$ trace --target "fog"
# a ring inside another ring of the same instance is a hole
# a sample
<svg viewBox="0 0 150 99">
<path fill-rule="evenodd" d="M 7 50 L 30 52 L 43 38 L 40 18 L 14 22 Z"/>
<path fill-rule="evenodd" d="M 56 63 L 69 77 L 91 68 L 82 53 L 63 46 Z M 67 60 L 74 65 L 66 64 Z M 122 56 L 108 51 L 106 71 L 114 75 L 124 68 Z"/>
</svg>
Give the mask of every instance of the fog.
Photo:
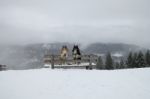
<svg viewBox="0 0 150 99">
<path fill-rule="evenodd" d="M 150 44 L 150 38 L 149 40 L 150 32 L 150 0 L 0 0 L 0 44 L 22 44 L 39 43 L 60 42 L 64 42 L 79 43 L 86 44 L 95 42 L 116 43 L 129 43 L 138 45 L 146 47 L 150 47 L 149 42 Z"/>
</svg>

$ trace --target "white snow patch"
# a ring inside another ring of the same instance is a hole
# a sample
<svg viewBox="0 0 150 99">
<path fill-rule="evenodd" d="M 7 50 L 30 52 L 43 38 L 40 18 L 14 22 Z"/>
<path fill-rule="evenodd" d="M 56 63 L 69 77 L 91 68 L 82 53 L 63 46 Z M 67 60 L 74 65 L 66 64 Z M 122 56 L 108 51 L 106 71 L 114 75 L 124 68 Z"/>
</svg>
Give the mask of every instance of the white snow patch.
<svg viewBox="0 0 150 99">
<path fill-rule="evenodd" d="M 59 65 L 61 64 L 55 64 L 55 67 L 62 66 L 69 66 L 67 67 L 71 66 L 75 66 L 73 67 L 78 66 L 89 66 L 89 61 L 88 63 L 84 63 L 76 64 L 65 64 Z M 47 67 L 51 67 L 51 64 L 44 64 L 44 67 L 49 68 Z M 91 63 L 91 65 L 97 65 L 95 63 Z"/>
<path fill-rule="evenodd" d="M 124 56 L 120 53 L 115 53 L 111 55 L 117 57 L 121 57 Z"/>
<path fill-rule="evenodd" d="M 112 71 L 102 70 L 61 70 L 63 69 L 58 70 L 56 69 L 52 70 L 47 68 L 47 69 L 28 70 L 12 71 L 14 70 L 4 71 L 0 72 L 0 99 L 150 99 L 150 68 L 125 70 L 116 70 Z"/>
<path fill-rule="evenodd" d="M 78 64 L 69 64 L 71 65 L 66 64 L 58 65 L 59 64 L 55 65 L 56 67 L 59 66 L 89 66 L 89 63 L 82 63 Z M 97 65 L 94 63 L 92 63 L 92 65 Z"/>
</svg>

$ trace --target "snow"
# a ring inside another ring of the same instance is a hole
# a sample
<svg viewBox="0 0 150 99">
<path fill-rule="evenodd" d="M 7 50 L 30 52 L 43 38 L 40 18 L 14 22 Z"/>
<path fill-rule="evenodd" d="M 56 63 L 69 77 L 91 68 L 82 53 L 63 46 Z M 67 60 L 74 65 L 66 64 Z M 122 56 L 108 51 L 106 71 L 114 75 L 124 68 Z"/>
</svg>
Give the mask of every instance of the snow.
<svg viewBox="0 0 150 99">
<path fill-rule="evenodd" d="M 104 70 L 75 70 L 71 69 L 71 70 L 56 69 L 52 70 L 48 68 L 44 68 L 46 69 L 24 70 L 14 70 L 4 71 L 0 72 L 0 99 L 150 99 L 150 68 L 138 69 L 116 70 L 108 70 L 110 71 Z"/>
<path fill-rule="evenodd" d="M 119 57 L 123 57 L 123 54 L 119 53 L 115 53 L 111 56 Z"/>
<path fill-rule="evenodd" d="M 67 67 L 71 66 L 75 66 L 73 67 L 78 66 L 89 66 L 89 61 L 88 63 L 84 63 L 76 64 L 71 64 L 67 65 L 69 64 L 65 64 L 59 65 L 60 64 L 55 64 L 55 67 L 62 66 L 69 66 Z M 48 67 L 47 68 L 52 66 L 50 65 L 52 64 L 44 64 L 44 67 Z M 91 63 L 91 65 L 97 65 L 95 63 Z"/>
<path fill-rule="evenodd" d="M 56 67 L 59 66 L 89 66 L 89 63 L 83 63 L 79 64 L 73 64 L 69 65 L 65 64 L 59 65 L 55 65 Z M 92 63 L 92 65 L 97 65 L 94 63 Z"/>
</svg>

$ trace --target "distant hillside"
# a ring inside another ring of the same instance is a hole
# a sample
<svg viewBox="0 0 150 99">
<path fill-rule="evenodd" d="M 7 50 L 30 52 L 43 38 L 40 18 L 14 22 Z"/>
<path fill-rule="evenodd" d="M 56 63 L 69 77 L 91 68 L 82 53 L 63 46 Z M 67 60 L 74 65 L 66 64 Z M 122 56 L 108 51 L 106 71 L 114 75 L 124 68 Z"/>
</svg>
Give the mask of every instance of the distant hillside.
<svg viewBox="0 0 150 99">
<path fill-rule="evenodd" d="M 49 44 L 32 44 L 21 46 L 17 45 L 13 46 L 0 46 L 1 50 L 0 48 L 0 64 L 2 64 L 7 65 L 8 69 L 28 69 L 41 68 L 43 65 L 43 56 L 46 54 L 59 54 L 60 52 L 60 50 L 63 45 L 67 45 L 70 50 L 71 48 L 72 50 L 73 44 L 65 43 L 51 43 Z M 71 54 L 71 50 L 70 51 Z"/>
<path fill-rule="evenodd" d="M 93 43 L 95 44 L 91 44 L 87 46 L 84 50 L 86 53 L 93 53 L 104 54 L 108 52 L 115 53 L 119 53 L 126 54 L 130 52 L 131 51 L 135 51 L 144 50 L 144 49 L 140 47 L 135 45 L 125 44 L 121 43 L 115 44 L 107 43 L 109 44 L 105 43 L 107 44 L 103 43 Z"/>
<path fill-rule="evenodd" d="M 37 68 L 41 68 L 43 65 L 43 58 L 44 54 L 59 54 L 60 52 L 60 50 L 63 45 L 67 45 L 69 49 L 70 55 L 72 50 L 73 44 L 67 43 L 51 43 L 47 44 L 33 44 L 21 46 L 0 46 L 0 64 L 8 65 L 6 66 L 10 69 L 26 69 Z M 116 53 L 120 53 L 124 55 L 130 51 L 135 51 L 143 49 L 139 47 L 134 45 L 122 44 L 110 44 L 96 43 L 94 44 L 88 45 L 87 47 L 83 49 L 82 47 L 81 51 L 82 49 L 82 53 L 93 54 L 104 54 L 109 51 L 114 54 L 117 55 Z"/>
</svg>

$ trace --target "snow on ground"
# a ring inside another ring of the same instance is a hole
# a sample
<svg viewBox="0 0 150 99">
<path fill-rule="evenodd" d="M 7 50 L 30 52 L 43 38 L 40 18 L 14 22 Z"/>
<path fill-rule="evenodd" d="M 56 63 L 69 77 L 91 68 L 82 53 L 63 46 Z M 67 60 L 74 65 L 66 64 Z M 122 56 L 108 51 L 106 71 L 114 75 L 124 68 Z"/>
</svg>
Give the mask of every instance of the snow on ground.
<svg viewBox="0 0 150 99">
<path fill-rule="evenodd" d="M 54 66 L 57 66 L 55 67 L 60 66 L 89 66 L 89 63 L 82 63 L 78 64 L 71 64 L 69 65 L 65 64 L 59 65 L 59 64 Z M 91 65 L 97 65 L 95 63 L 91 63 Z"/>
<path fill-rule="evenodd" d="M 4 71 L 0 72 L 0 99 L 150 99 L 150 68 L 139 69 L 117 70 L 112 71 L 102 70 L 73 70 L 69 69 L 69 70 L 56 69 L 52 70 L 47 68 L 48 69 L 26 70 L 14 70 Z"/>
<path fill-rule="evenodd" d="M 55 67 L 62 66 L 69 66 L 67 67 L 72 66 L 89 66 L 89 63 L 82 63 L 78 64 L 68 64 L 70 65 L 66 64 L 61 64 L 63 65 L 56 64 Z M 44 64 L 44 67 L 51 67 L 51 64 Z M 91 65 L 97 65 L 95 63 L 91 63 Z"/>
</svg>

